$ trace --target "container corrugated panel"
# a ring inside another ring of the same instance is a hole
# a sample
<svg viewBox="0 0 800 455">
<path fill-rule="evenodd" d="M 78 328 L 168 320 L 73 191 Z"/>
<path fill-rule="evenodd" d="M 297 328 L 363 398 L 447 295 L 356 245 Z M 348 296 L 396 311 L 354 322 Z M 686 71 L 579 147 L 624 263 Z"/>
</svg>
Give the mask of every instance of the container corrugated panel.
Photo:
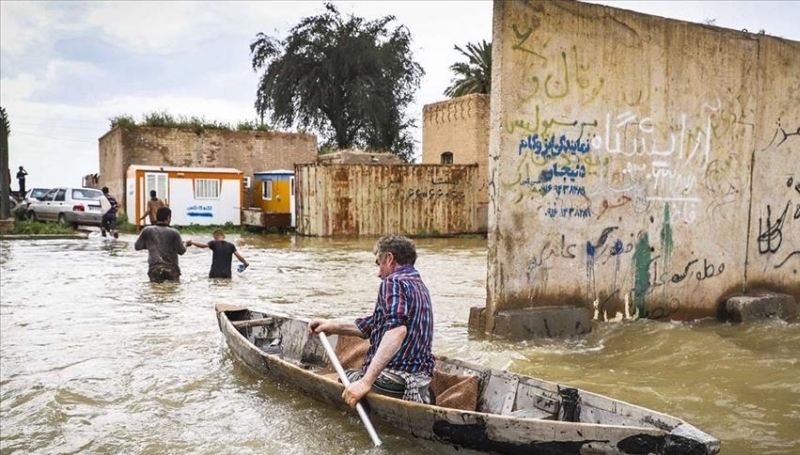
<svg viewBox="0 0 800 455">
<path fill-rule="evenodd" d="M 476 187 L 478 172 L 478 165 L 431 165 L 321 164 L 296 165 L 297 187 L 297 232 L 302 235 L 317 236 L 382 235 L 388 233 L 418 236 L 433 236 L 478 232 Z"/>
</svg>

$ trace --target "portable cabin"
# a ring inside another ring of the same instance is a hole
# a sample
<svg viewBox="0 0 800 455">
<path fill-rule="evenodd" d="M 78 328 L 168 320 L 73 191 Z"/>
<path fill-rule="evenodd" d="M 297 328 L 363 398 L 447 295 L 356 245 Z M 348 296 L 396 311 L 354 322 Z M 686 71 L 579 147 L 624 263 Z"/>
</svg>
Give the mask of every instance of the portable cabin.
<svg viewBox="0 0 800 455">
<path fill-rule="evenodd" d="M 166 201 L 172 211 L 171 224 L 180 226 L 197 225 L 223 225 L 229 222 L 237 226 L 241 225 L 241 211 L 244 195 L 243 174 L 240 170 L 229 168 L 207 168 L 130 165 L 126 175 L 126 209 L 130 222 L 137 225 L 149 224 L 149 220 L 139 221 L 145 213 L 151 190 L 155 190 L 158 197 Z"/>
<path fill-rule="evenodd" d="M 267 214 L 271 221 L 270 223 L 276 227 L 295 227 L 296 210 L 295 201 L 295 175 L 293 170 L 275 170 L 254 173 L 255 189 L 254 204 Z"/>
</svg>

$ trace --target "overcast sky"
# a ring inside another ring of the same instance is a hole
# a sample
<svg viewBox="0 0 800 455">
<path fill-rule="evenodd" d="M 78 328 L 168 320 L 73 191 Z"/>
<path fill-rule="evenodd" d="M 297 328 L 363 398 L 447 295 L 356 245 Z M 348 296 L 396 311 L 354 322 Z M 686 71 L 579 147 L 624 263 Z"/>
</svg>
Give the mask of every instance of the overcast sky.
<svg viewBox="0 0 800 455">
<path fill-rule="evenodd" d="M 80 185 L 82 175 L 98 172 L 98 139 L 109 130 L 109 118 L 127 113 L 139 121 L 145 113 L 164 110 L 174 115 L 194 116 L 233 124 L 256 117 L 253 106 L 257 77 L 250 67 L 249 45 L 258 31 L 281 37 L 302 17 L 323 12 L 323 1 L 281 2 L 163 2 L 43 2 L 1 1 L 0 6 L 0 105 L 6 108 L 11 122 L 10 153 L 11 178 L 21 164 L 30 172 L 26 186 Z M 416 101 L 409 112 L 419 123 L 423 105 L 445 99 L 442 94 L 452 76 L 448 66 L 461 59 L 452 46 L 491 39 L 492 5 L 490 1 L 375 1 L 335 2 L 342 13 L 351 13 L 370 19 L 391 14 L 413 34 L 415 57 L 426 71 Z M 596 1 L 602 4 L 699 23 L 714 19 L 714 25 L 735 29 L 745 29 L 800 41 L 800 1 L 703 1 Z M 414 135 L 421 141 L 421 128 Z"/>
</svg>

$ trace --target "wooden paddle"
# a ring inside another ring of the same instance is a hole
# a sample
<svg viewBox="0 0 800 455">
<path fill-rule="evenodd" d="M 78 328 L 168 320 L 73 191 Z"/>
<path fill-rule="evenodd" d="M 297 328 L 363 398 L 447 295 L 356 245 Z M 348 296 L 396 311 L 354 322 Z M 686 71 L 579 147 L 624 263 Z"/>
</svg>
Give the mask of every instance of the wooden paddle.
<svg viewBox="0 0 800 455">
<path fill-rule="evenodd" d="M 350 383 L 350 382 L 345 373 L 342 366 L 337 357 L 334 350 L 328 340 L 324 332 L 319 332 L 318 334 L 321 342 L 330 360 L 338 374 L 341 381 L 346 388 Z M 373 442 L 376 447 L 381 446 L 382 443 L 375 430 L 368 416 L 360 401 L 356 405 L 356 409 Z"/>
</svg>

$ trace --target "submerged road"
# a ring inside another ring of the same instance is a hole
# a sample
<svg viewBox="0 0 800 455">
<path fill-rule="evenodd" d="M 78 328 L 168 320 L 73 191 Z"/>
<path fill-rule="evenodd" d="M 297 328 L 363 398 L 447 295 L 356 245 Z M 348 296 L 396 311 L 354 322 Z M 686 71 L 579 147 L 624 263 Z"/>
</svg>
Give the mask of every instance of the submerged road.
<svg viewBox="0 0 800 455">
<path fill-rule="evenodd" d="M 373 239 L 315 239 L 276 235 L 231 237 L 252 267 L 230 280 L 208 280 L 211 252 L 192 247 L 181 259 L 183 278 L 180 283 L 150 284 L 146 275 L 146 253 L 133 251 L 134 235 L 123 235 L 116 241 L 99 238 L 1 241 L 0 246 L 0 454 L 372 454 L 371 442 L 355 414 L 334 410 L 283 384 L 273 384 L 257 376 L 233 358 L 217 328 L 213 306 L 219 302 L 237 303 L 304 317 L 354 317 L 370 312 L 379 284 L 372 251 Z M 800 445 L 800 326 L 771 321 L 743 326 L 713 322 L 667 323 L 650 321 L 597 323 L 591 335 L 574 340 L 544 340 L 515 343 L 487 340 L 467 334 L 468 308 L 485 304 L 486 239 L 425 239 L 417 241 L 420 257 L 417 264 L 433 296 L 436 324 L 435 351 L 444 355 L 574 385 L 680 417 L 722 440 L 722 455 L 791 455 Z M 395 455 L 454 453 L 450 448 L 410 438 L 377 424 L 386 452 Z M 200 242 L 211 236 L 183 236 Z"/>
</svg>

